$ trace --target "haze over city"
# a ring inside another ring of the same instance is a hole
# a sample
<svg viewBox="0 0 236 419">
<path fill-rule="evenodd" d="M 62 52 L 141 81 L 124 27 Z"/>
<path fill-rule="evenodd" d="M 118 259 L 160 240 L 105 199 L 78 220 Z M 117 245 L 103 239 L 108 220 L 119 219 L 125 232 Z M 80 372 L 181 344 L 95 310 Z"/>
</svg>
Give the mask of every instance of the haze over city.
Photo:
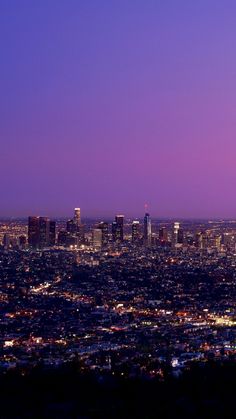
<svg viewBox="0 0 236 419">
<path fill-rule="evenodd" d="M 2 197 L 0 216 L 25 216 L 31 215 L 68 216 L 72 207 L 81 206 L 85 216 L 112 216 L 119 212 L 140 217 L 144 211 L 144 204 L 148 201 L 150 213 L 155 217 L 236 217 L 236 203 L 233 191 L 236 175 L 234 156 L 236 151 L 235 134 L 236 87 L 235 26 L 236 3 L 232 1 L 140 1 L 121 0 L 117 1 L 45 1 L 13 0 L 0 3 L 0 45 L 1 51 L 0 84 L 1 93 L 0 110 L 1 179 L 0 192 Z"/>
</svg>

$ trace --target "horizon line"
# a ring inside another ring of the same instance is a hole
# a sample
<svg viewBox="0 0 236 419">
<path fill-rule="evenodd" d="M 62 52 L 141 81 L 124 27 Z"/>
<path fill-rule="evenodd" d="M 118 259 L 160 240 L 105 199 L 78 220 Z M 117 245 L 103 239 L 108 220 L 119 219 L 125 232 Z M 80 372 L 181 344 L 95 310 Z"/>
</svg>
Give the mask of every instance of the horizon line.
<svg viewBox="0 0 236 419">
<path fill-rule="evenodd" d="M 168 220 L 197 221 L 227 221 L 236 222 L 236 218 L 228 217 L 219 217 L 215 216 L 211 217 L 203 216 L 158 216 L 150 214 L 151 220 Z M 30 216 L 39 216 L 46 217 L 54 219 L 62 220 L 67 219 L 72 219 L 74 216 L 60 215 L 46 215 L 30 214 L 32 215 L 12 216 L 6 216 L 0 215 L 0 220 L 26 220 Z M 93 215 L 89 215 L 81 218 L 85 220 L 105 219 L 109 220 L 113 220 L 117 214 L 107 216 L 99 215 L 97 216 Z M 134 216 L 122 214 L 127 219 L 141 219 L 145 216 Z"/>
</svg>

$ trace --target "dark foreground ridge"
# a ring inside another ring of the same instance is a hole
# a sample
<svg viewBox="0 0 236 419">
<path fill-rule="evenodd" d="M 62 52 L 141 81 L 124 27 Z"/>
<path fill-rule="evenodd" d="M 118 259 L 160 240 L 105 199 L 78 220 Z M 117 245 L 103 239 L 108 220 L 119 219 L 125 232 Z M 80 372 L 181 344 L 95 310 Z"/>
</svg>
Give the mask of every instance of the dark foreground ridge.
<svg viewBox="0 0 236 419">
<path fill-rule="evenodd" d="M 185 370 L 181 376 L 175 378 L 166 369 L 164 379 L 154 379 L 117 377 L 108 373 L 98 374 L 84 371 L 78 362 L 69 363 L 59 368 L 48 369 L 42 365 L 34 368 L 28 372 L 16 369 L 0 373 L 0 396 L 1 410 L 0 417 L 5 419 L 12 418 L 76 418 L 80 419 L 97 418 L 200 418 L 229 418 L 235 417 L 235 400 L 236 364 L 229 361 L 223 364 L 211 362 L 205 365 L 192 365 L 189 370 Z"/>
</svg>

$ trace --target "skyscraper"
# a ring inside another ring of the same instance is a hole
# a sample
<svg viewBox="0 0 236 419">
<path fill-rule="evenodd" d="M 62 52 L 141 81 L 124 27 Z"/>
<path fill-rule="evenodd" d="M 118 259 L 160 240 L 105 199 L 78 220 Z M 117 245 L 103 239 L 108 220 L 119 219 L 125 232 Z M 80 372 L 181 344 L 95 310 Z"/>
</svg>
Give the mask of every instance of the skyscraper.
<svg viewBox="0 0 236 419">
<path fill-rule="evenodd" d="M 136 220 L 135 219 L 132 223 L 132 242 L 134 243 L 138 243 L 140 240 L 140 222 Z"/>
<path fill-rule="evenodd" d="M 98 224 L 98 228 L 101 229 L 102 233 L 102 246 L 106 246 L 107 245 L 109 240 L 109 236 L 108 223 L 106 222 L 101 222 Z"/>
<path fill-rule="evenodd" d="M 81 223 L 81 212 L 80 208 L 75 208 L 74 211 L 74 220 L 76 225 L 79 226 Z"/>
<path fill-rule="evenodd" d="M 177 240 L 178 240 L 178 244 L 184 244 L 184 232 L 182 228 L 179 228 Z"/>
<path fill-rule="evenodd" d="M 178 234 L 180 226 L 179 222 L 175 222 L 173 227 L 172 236 L 172 246 L 175 246 L 178 242 Z"/>
<path fill-rule="evenodd" d="M 60 232 L 59 230 L 58 237 L 58 245 L 61 246 L 66 246 L 68 243 L 68 235 L 67 231 L 63 230 L 61 230 Z"/>
<path fill-rule="evenodd" d="M 184 234 L 183 229 L 180 228 L 180 224 L 179 222 L 175 222 L 173 227 L 172 238 L 172 246 L 176 246 L 178 244 L 183 244 L 184 242 Z"/>
<path fill-rule="evenodd" d="M 54 246 L 56 241 L 56 222 L 54 221 L 50 221 L 49 228 L 49 242 L 50 246 Z"/>
<path fill-rule="evenodd" d="M 160 227 L 159 234 L 159 241 L 163 244 L 165 244 L 168 240 L 168 235 L 166 227 L 162 227 L 161 229 Z"/>
<path fill-rule="evenodd" d="M 69 219 L 66 224 L 66 229 L 69 234 L 76 234 L 77 232 L 78 227 L 76 222 L 75 219 Z"/>
<path fill-rule="evenodd" d="M 115 218 L 115 222 L 112 223 L 112 235 L 113 241 L 119 243 L 123 242 L 124 236 L 124 215 L 117 215 Z"/>
<path fill-rule="evenodd" d="M 31 216 L 28 219 L 28 240 L 29 246 L 34 248 L 38 247 L 39 243 L 39 217 Z"/>
<path fill-rule="evenodd" d="M 112 223 L 112 241 L 115 242 L 117 241 L 117 224 L 114 220 Z"/>
<path fill-rule="evenodd" d="M 152 245 L 151 244 L 152 233 L 151 230 L 151 222 L 150 215 L 149 213 L 145 213 L 144 220 L 144 237 L 143 235 L 144 240 L 144 244 L 148 246 Z"/>
<path fill-rule="evenodd" d="M 49 239 L 50 227 L 50 223 L 49 218 L 45 217 L 39 217 L 39 247 L 44 247 L 49 245 Z"/>
<path fill-rule="evenodd" d="M 83 243 L 84 241 L 84 226 L 81 221 L 81 212 L 80 208 L 75 208 L 74 211 L 74 217 L 73 222 L 74 220 L 76 234 L 77 238 L 77 242 L 79 243 Z M 70 234 L 74 235 L 74 231 L 73 233 L 72 230 L 70 231 Z M 71 229 L 72 229 L 74 228 L 71 224 Z"/>
<path fill-rule="evenodd" d="M 49 218 L 45 217 L 40 217 L 30 216 L 28 219 L 28 242 L 30 247 L 37 248 L 45 247 L 50 245 L 50 222 Z M 51 227 L 53 231 L 53 224 Z M 52 231 L 51 233 L 51 238 L 52 236 Z"/>
<path fill-rule="evenodd" d="M 93 247 L 98 250 L 101 249 L 102 245 L 102 230 L 100 228 L 97 228 L 93 229 L 92 239 L 93 241 Z"/>
</svg>

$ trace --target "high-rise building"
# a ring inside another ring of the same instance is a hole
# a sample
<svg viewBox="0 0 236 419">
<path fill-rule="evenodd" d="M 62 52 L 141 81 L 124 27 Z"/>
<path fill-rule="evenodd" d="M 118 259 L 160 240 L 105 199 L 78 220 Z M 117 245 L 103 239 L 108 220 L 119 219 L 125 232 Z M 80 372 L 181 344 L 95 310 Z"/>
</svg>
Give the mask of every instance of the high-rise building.
<svg viewBox="0 0 236 419">
<path fill-rule="evenodd" d="M 40 248 L 45 247 L 50 245 L 50 221 L 48 217 L 38 217 L 32 216 L 28 218 L 28 242 L 30 247 L 36 248 Z"/>
<path fill-rule="evenodd" d="M 78 226 L 75 221 L 75 219 L 69 219 L 66 224 L 66 229 L 69 234 L 76 234 L 77 232 Z"/>
<path fill-rule="evenodd" d="M 178 244 L 183 244 L 184 242 L 184 232 L 182 228 L 179 228 L 177 240 L 178 240 Z"/>
<path fill-rule="evenodd" d="M 115 220 L 117 224 L 117 230 L 118 240 L 121 242 L 123 242 L 124 238 L 124 215 L 117 215 L 115 218 Z"/>
<path fill-rule="evenodd" d="M 59 247 L 60 246 L 66 246 L 68 242 L 68 235 L 67 231 L 63 230 L 62 230 L 60 231 L 59 231 L 58 235 L 58 239 L 57 239 Z"/>
<path fill-rule="evenodd" d="M 73 234 L 74 236 L 74 231 L 71 231 L 75 229 L 75 231 L 77 238 L 77 242 L 81 244 L 82 243 L 83 243 L 85 239 L 84 226 L 81 221 L 81 212 L 80 208 L 75 208 L 74 213 L 74 220 L 75 228 L 71 223 L 71 229 L 70 234 Z"/>
<path fill-rule="evenodd" d="M 81 223 L 81 212 L 80 208 L 75 208 L 74 211 L 74 220 L 76 225 L 79 226 Z"/>
<path fill-rule="evenodd" d="M 28 219 L 28 240 L 29 246 L 34 248 L 38 247 L 39 243 L 39 217 L 31 216 Z"/>
<path fill-rule="evenodd" d="M 84 227 L 86 227 L 82 224 L 80 224 L 77 228 L 77 232 L 76 234 L 78 243 L 80 243 L 80 244 L 84 242 L 85 238 L 85 233 L 84 229 L 85 231 Z"/>
<path fill-rule="evenodd" d="M 45 217 L 39 217 L 39 247 L 44 247 L 49 245 L 49 240 L 50 226 L 50 222 L 49 218 Z"/>
<path fill-rule="evenodd" d="M 134 243 L 138 243 L 140 240 L 140 222 L 138 220 L 134 220 L 132 223 L 132 242 Z"/>
<path fill-rule="evenodd" d="M 159 241 L 164 244 L 167 243 L 168 239 L 168 233 L 166 227 L 162 227 L 161 229 L 160 227 L 159 234 Z"/>
<path fill-rule="evenodd" d="M 144 243 L 145 245 L 150 246 L 151 244 L 152 235 L 151 226 L 151 222 L 150 215 L 149 213 L 145 213 L 144 220 L 144 236 L 143 234 Z"/>
<path fill-rule="evenodd" d="M 54 246 L 56 241 L 56 222 L 54 221 L 50 221 L 49 226 L 49 242 L 50 246 Z"/>
<path fill-rule="evenodd" d="M 172 244 L 174 247 L 177 243 L 178 245 L 178 234 L 180 226 L 179 222 L 175 222 L 173 227 L 172 236 Z"/>
<path fill-rule="evenodd" d="M 112 222 L 112 241 L 115 242 L 117 241 L 117 224 L 114 220 L 114 222 Z"/>
<path fill-rule="evenodd" d="M 99 228 L 94 228 L 92 233 L 93 247 L 98 250 L 101 249 L 102 245 L 102 230 Z"/>
<path fill-rule="evenodd" d="M 115 222 L 112 223 L 112 235 L 113 241 L 119 243 L 123 242 L 124 238 L 124 215 L 117 215 L 115 218 Z"/>
<path fill-rule="evenodd" d="M 183 229 L 180 228 L 180 224 L 179 222 L 175 222 L 173 227 L 172 236 L 172 246 L 174 247 L 178 244 L 183 244 L 184 242 L 184 234 Z"/>
<path fill-rule="evenodd" d="M 108 223 L 106 222 L 101 222 L 99 223 L 97 228 L 101 229 L 102 233 L 102 246 L 106 246 L 108 244 L 109 238 L 109 234 Z"/>
</svg>

